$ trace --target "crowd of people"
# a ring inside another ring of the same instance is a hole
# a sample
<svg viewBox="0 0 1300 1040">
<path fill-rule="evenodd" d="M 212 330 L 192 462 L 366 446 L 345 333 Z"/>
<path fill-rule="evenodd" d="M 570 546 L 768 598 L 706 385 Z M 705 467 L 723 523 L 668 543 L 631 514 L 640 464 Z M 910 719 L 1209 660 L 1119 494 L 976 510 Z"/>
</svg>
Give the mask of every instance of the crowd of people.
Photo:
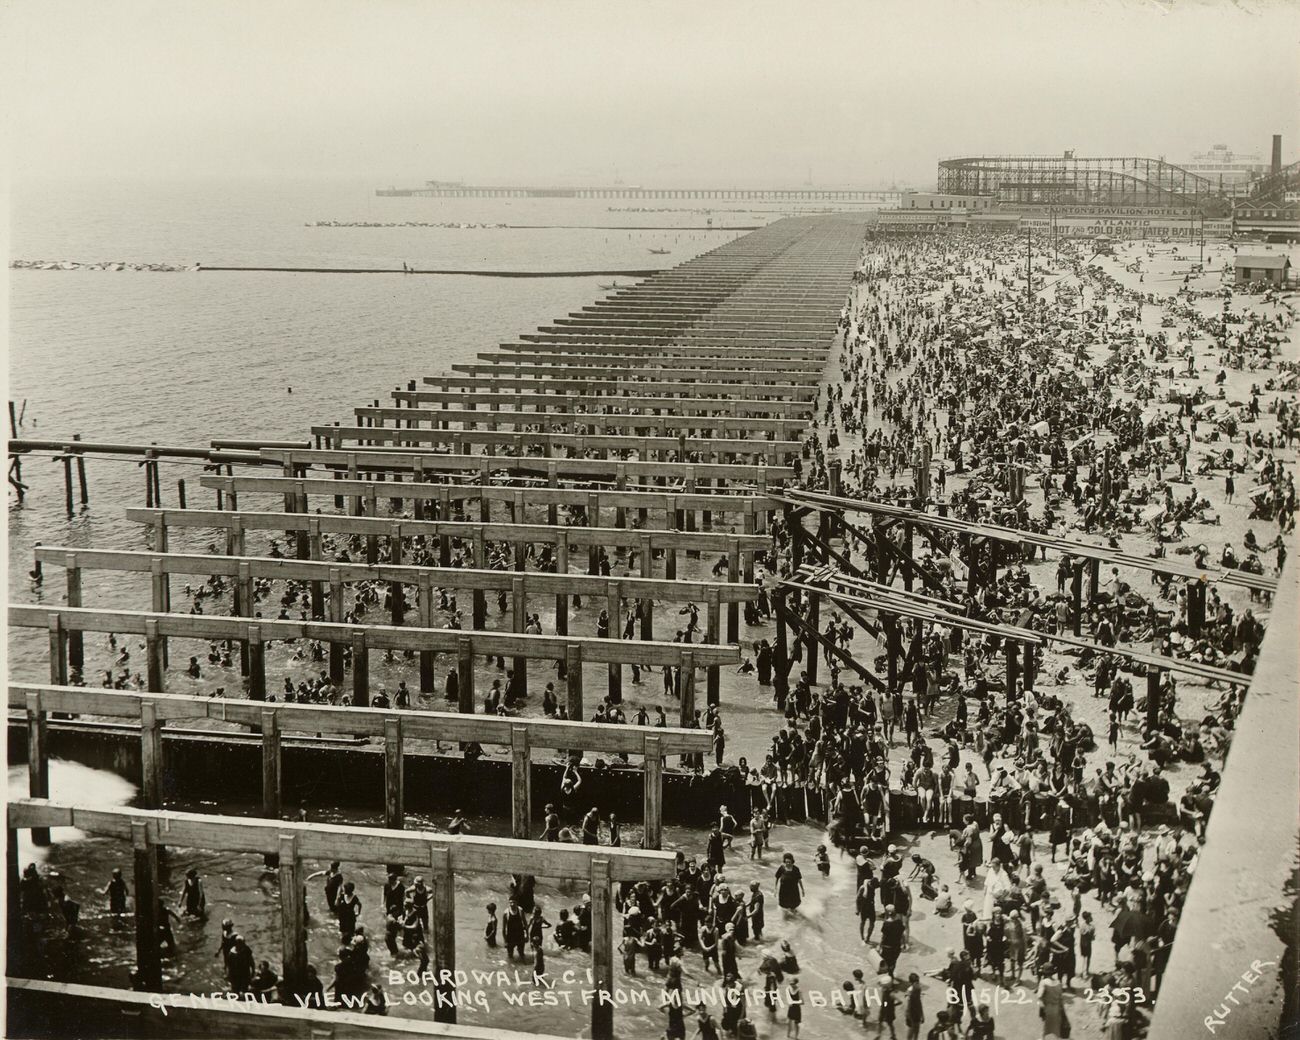
<svg viewBox="0 0 1300 1040">
<path fill-rule="evenodd" d="M 895 619 L 899 645 L 913 648 L 905 675 L 885 684 L 887 637 L 845 610 L 827 609 L 817 643 L 791 640 L 791 681 L 780 682 L 771 638 L 757 638 L 738 672 L 772 694 L 776 729 L 766 747 L 730 757 L 721 711 L 708 705 L 690 723 L 714 734 L 713 766 L 742 780 L 749 804 L 721 806 L 697 856 L 680 851 L 673 881 L 622 887 L 617 898 L 624 975 L 662 977 L 666 1035 L 755 1036 L 743 990 L 759 983 L 764 1014 L 797 1037 L 805 1006 L 792 939 L 808 889 L 843 869 L 855 879 L 843 910 L 857 918 L 863 963 L 844 983 L 838 1010 L 895 1037 L 993 1037 L 999 990 L 1034 989 L 1043 1036 L 1066 1037 L 1082 990 L 1113 1038 L 1129 1037 L 1156 998 L 1245 688 L 1189 689 L 1171 668 L 1153 686 L 1124 651 L 1153 644 L 1162 655 L 1250 675 L 1263 638 L 1267 592 L 1207 589 L 1203 608 L 1171 574 L 1116 564 L 1078 590 L 1088 562 L 1032 542 L 1002 543 L 990 567 L 973 544 L 918 524 L 908 543 L 900 526 L 868 539 L 869 523 L 843 527 L 842 561 L 874 582 L 895 585 L 898 555 L 911 555 L 915 577 L 944 617 Z M 1022 247 L 1014 236 L 868 238 L 797 474 L 801 487 L 928 510 L 1041 536 L 1080 538 L 1157 562 L 1184 555 L 1199 567 L 1279 574 L 1297 510 L 1291 447 L 1300 435 L 1294 392 L 1300 369 L 1280 354 L 1294 318 L 1289 303 L 1185 285 L 1165 297 L 1122 280 L 1073 243 L 1024 290 Z M 546 953 L 590 948 L 590 897 L 549 916 L 522 874 L 486 910 L 485 945 L 530 966 L 535 985 L 549 986 Z M 340 943 L 328 987 L 312 971 L 311 998 L 323 1006 L 327 991 L 383 1014 L 356 887 L 334 863 L 324 872 L 324 912 L 337 919 Z M 581 754 L 567 756 L 557 801 L 546 806 L 542 840 L 622 845 L 619 820 L 598 808 Z M 429 964 L 428 887 L 393 873 L 381 892 L 388 957 Z M 665 726 L 681 693 L 681 674 L 665 666 L 661 692 L 633 667 L 636 706 L 605 695 L 590 721 Z M 775 516 L 745 622 L 769 625 L 780 585 L 794 576 L 799 535 Z M 556 681 L 523 683 L 502 658 L 487 661 L 500 672 L 479 710 L 568 717 Z M 285 703 L 351 704 L 323 668 L 326 645 L 304 640 L 291 653 L 315 678 L 284 678 Z M 273 994 L 279 980 L 225 921 L 220 950 L 232 991 Z M 1042 652 L 1007 683 L 1005 637 L 995 625 L 1081 638 L 1071 653 Z M 821 797 L 829 825 L 806 873 L 773 828 L 809 818 L 808 791 Z M 31 869 L 23 875 L 23 914 L 76 926 L 76 905 Z M 310 618 L 310 583 L 255 581 L 254 599 L 270 617 Z M 1207 545 L 1235 491 L 1234 476 L 1251 480 L 1249 527 L 1239 547 Z M 425 707 L 460 699 L 455 667 L 437 695 L 376 685 L 372 706 Z M 394 610 L 391 582 L 354 582 L 344 622 Z M 183 589 L 194 614 L 223 607 L 232 583 L 217 576 Z M 720 1019 L 680 994 L 701 973 L 717 980 L 727 998 Z M 238 646 L 213 642 L 205 662 L 190 657 L 189 677 L 233 674 Z M 144 686 L 127 646 L 110 636 L 109 686 Z M 635 636 L 641 606 L 625 599 L 618 618 L 601 609 L 591 634 Z M 364 537 L 323 535 L 325 557 L 343 562 L 367 557 Z M 942 933 L 952 943 L 941 958 L 915 956 L 911 933 L 924 908 L 929 946 Z M 596 550 L 598 573 L 634 572 L 635 550 Z M 454 589 L 435 589 L 440 626 L 466 627 Z M 412 564 L 437 564 L 437 540 L 413 538 L 401 550 Z M 183 918 L 204 917 L 197 874 L 179 896 Z M 515 546 L 486 543 L 485 566 L 512 570 Z M 684 606 L 675 640 L 699 640 L 699 608 Z M 553 546 L 525 546 L 528 567 L 555 570 Z M 114 916 L 128 912 L 118 873 L 104 892 Z M 452 538 L 452 566 L 474 566 L 474 545 Z M 804 654 L 820 653 L 825 678 L 811 682 Z M 174 912 L 160 907 L 160 941 L 167 950 Z M 771 882 L 733 880 L 758 865 L 771 871 Z M 809 622 L 807 597 L 787 595 L 786 605 Z M 562 510 L 565 525 L 591 522 L 577 506 Z M 542 632 L 541 616 L 528 614 L 526 632 Z M 684 767 L 706 771 L 702 755 Z"/>
</svg>

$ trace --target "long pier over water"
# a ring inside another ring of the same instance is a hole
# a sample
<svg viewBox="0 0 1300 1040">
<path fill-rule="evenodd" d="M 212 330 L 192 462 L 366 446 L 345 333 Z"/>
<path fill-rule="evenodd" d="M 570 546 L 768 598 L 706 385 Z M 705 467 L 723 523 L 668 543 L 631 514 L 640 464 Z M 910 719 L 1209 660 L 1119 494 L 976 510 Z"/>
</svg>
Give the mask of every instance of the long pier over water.
<svg viewBox="0 0 1300 1040">
<path fill-rule="evenodd" d="M 696 199 L 773 202 L 851 202 L 897 205 L 903 195 L 902 191 L 859 188 L 654 188 L 622 185 L 581 187 L 495 186 L 434 181 L 421 187 L 377 189 L 378 197 L 511 197 L 609 199 Z"/>
</svg>

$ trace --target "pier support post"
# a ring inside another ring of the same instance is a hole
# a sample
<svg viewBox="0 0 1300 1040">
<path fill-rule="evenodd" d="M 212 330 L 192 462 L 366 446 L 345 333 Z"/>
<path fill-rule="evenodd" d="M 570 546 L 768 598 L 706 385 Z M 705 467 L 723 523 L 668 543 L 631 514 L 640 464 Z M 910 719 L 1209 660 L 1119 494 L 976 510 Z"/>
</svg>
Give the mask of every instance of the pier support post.
<svg viewBox="0 0 1300 1040">
<path fill-rule="evenodd" d="M 433 589 L 431 575 L 426 572 L 419 575 L 418 596 L 419 622 L 421 627 L 427 629 L 433 627 Z M 436 689 L 436 678 L 434 664 L 434 651 L 423 649 L 419 651 L 420 671 L 420 692 L 426 694 L 434 693 Z"/>
<path fill-rule="evenodd" d="M 511 598 L 513 629 L 514 633 L 524 633 L 527 622 L 527 610 L 526 579 L 522 577 L 511 579 Z M 528 658 L 524 656 L 514 656 L 513 661 L 514 680 L 518 689 L 524 696 L 528 693 Z"/>
<path fill-rule="evenodd" d="M 163 756 L 162 727 L 157 717 L 156 704 L 143 701 L 140 706 L 141 752 L 141 771 L 142 775 L 141 800 L 144 808 L 159 810 L 164 809 L 163 792 Z"/>
<path fill-rule="evenodd" d="M 574 721 L 584 721 L 583 688 L 583 657 L 581 645 L 570 645 L 566 647 L 565 657 L 567 692 L 567 710 L 569 718 Z"/>
<path fill-rule="evenodd" d="M 530 762 L 530 747 L 528 729 L 524 726 L 513 726 L 511 732 L 511 744 L 512 780 L 511 795 L 512 817 L 512 837 L 518 840 L 528 840 L 530 836 L 531 805 Z"/>
<path fill-rule="evenodd" d="M 351 637 L 352 654 L 353 691 L 352 704 L 358 707 L 370 707 L 369 687 L 368 650 L 365 630 L 354 630 Z"/>
<path fill-rule="evenodd" d="M 1204 627 L 1206 602 L 1205 589 L 1205 583 L 1197 579 L 1188 582 L 1187 592 L 1188 596 L 1188 626 L 1189 634 L 1194 638 L 1199 638 Z"/>
<path fill-rule="evenodd" d="M 313 518 L 308 521 L 308 540 L 309 556 L 311 560 L 319 562 L 323 560 L 323 540 L 321 530 L 321 523 L 319 519 Z M 312 579 L 310 593 L 311 601 L 311 612 L 313 620 L 323 620 L 325 616 L 325 607 L 324 586 L 322 581 L 318 579 Z"/>
<path fill-rule="evenodd" d="M 278 859 L 282 957 L 282 973 L 285 992 L 284 1004 L 297 1007 L 295 996 L 305 993 L 308 960 L 306 936 L 305 888 L 304 871 L 298 852 L 296 836 L 279 835 Z"/>
<path fill-rule="evenodd" d="M 27 735 L 27 755 L 29 796 L 33 798 L 49 798 L 49 772 L 47 726 L 47 717 L 41 705 L 40 694 L 32 692 L 26 695 Z M 50 845 L 50 828 L 31 828 L 32 843 L 38 846 Z M 9 929 L 17 929 L 20 924 L 17 918 L 10 918 Z"/>
<path fill-rule="evenodd" d="M 65 559 L 66 589 L 67 607 L 82 607 L 82 577 L 75 553 L 69 553 Z M 84 667 L 84 637 L 80 631 L 68 632 L 68 660 L 71 670 L 75 673 L 81 673 Z"/>
<path fill-rule="evenodd" d="M 728 583 L 737 583 L 740 579 L 740 558 L 739 539 L 731 538 L 728 542 L 728 556 L 727 577 Z M 732 602 L 727 605 L 727 643 L 739 643 L 740 607 L 739 602 Z M 752 576 L 746 580 L 752 582 Z"/>
<path fill-rule="evenodd" d="M 643 802 L 644 806 L 643 841 L 644 849 L 657 850 L 662 847 L 662 770 L 663 762 L 661 738 L 652 736 L 644 740 L 644 779 Z"/>
<path fill-rule="evenodd" d="M 261 714 L 262 742 L 262 816 L 275 820 L 281 817 L 283 804 L 282 793 L 282 749 L 279 716 L 277 712 L 264 709 Z M 281 867 L 285 861 L 281 858 Z"/>
<path fill-rule="evenodd" d="M 249 700 L 266 701 L 265 647 L 259 625 L 249 625 L 246 630 L 247 634 L 246 644 L 248 648 L 249 664 Z"/>
<path fill-rule="evenodd" d="M 610 863 L 606 857 L 591 859 L 590 887 L 591 891 L 592 966 L 595 993 L 591 1013 L 591 1040 L 614 1040 L 613 1010 L 614 1006 L 612 885 Z"/>
<path fill-rule="evenodd" d="M 486 626 L 486 599 L 484 590 L 475 588 L 472 592 L 472 628 L 477 631 L 485 630 Z M 473 561 L 475 569 L 486 569 L 486 552 L 484 535 L 481 527 L 475 529 L 473 537 Z"/>
<path fill-rule="evenodd" d="M 610 638 L 621 639 L 622 631 L 621 602 L 620 586 L 619 582 L 610 582 L 607 586 L 607 602 L 606 609 L 610 623 Z M 608 694 L 612 703 L 619 705 L 622 701 L 622 663 L 611 661 L 608 665 Z"/>
<path fill-rule="evenodd" d="M 1005 683 L 1005 691 L 1008 699 L 1014 696 L 1019 675 L 1018 656 L 1018 646 L 1012 639 L 1005 639 L 1004 644 L 1006 666 Z"/>
<path fill-rule="evenodd" d="M 401 581 L 391 581 L 389 585 L 392 624 L 398 628 L 402 625 L 405 613 L 405 597 L 404 586 Z M 401 565 L 403 561 L 401 526 L 398 522 L 391 525 L 389 536 L 389 562 L 395 565 Z"/>
<path fill-rule="evenodd" d="M 1071 589 L 1071 614 L 1073 635 L 1077 636 L 1081 635 L 1082 618 L 1083 560 L 1076 560 L 1072 566 Z"/>
<path fill-rule="evenodd" d="M 164 670 L 163 647 L 162 639 L 159 634 L 159 624 L 157 620 L 145 620 L 147 670 L 147 689 L 151 692 L 164 692 Z"/>
<path fill-rule="evenodd" d="M 457 641 L 457 660 L 459 701 L 458 710 L 462 713 L 471 714 L 475 712 L 474 670 L 474 657 L 471 638 L 461 636 Z"/>
<path fill-rule="evenodd" d="M 151 582 L 152 610 L 158 613 L 169 613 L 171 608 L 170 579 L 164 568 L 163 560 L 157 557 L 151 561 Z M 159 642 L 162 667 L 166 668 L 168 664 L 168 640 L 164 637 L 160 637 Z M 167 550 L 162 549 L 155 551 L 163 552 Z"/>
<path fill-rule="evenodd" d="M 721 613 L 719 589 L 715 586 L 708 589 L 706 596 L 706 641 L 711 644 L 717 644 L 719 640 L 720 614 Z M 710 706 L 718 705 L 720 698 L 720 665 L 709 665 L 706 670 L 706 703 Z"/>
<path fill-rule="evenodd" d="M 818 681 L 818 667 L 820 655 L 820 649 L 817 637 L 819 630 L 819 614 L 820 594 L 816 592 L 809 592 L 809 608 L 806 618 L 807 627 L 806 646 L 807 672 L 810 685 L 816 685 Z"/>
<path fill-rule="evenodd" d="M 680 662 L 680 723 L 684 728 L 693 726 L 695 719 L 695 679 L 694 656 L 693 651 L 682 651 Z"/>
<path fill-rule="evenodd" d="M 455 881 L 448 847 L 433 846 L 430 851 L 430 918 L 432 937 L 432 966 L 436 980 L 435 1021 L 454 1025 L 457 1017 L 454 981 L 456 966 L 455 931 Z"/>
<path fill-rule="evenodd" d="M 50 681 L 52 685 L 67 685 L 67 657 L 68 635 L 65 629 L 60 615 L 52 614 L 48 617 L 49 641 Z"/>
<path fill-rule="evenodd" d="M 384 827 L 398 831 L 404 827 L 404 743 L 401 720 L 390 718 L 385 720 L 384 745 L 384 802 L 385 806 Z"/>
<path fill-rule="evenodd" d="M 84 454 L 80 449 L 76 449 L 75 454 L 80 503 L 83 507 L 88 505 L 88 489 Z M 81 441 L 81 434 L 73 434 L 73 441 Z"/>
<path fill-rule="evenodd" d="M 251 618 L 255 616 L 256 590 L 249 563 L 239 563 L 238 568 L 238 581 L 240 616 Z M 241 643 L 241 674 L 245 676 L 251 676 L 251 667 L 250 650 L 248 642 L 244 639 Z"/>
<path fill-rule="evenodd" d="M 161 966 L 157 915 L 158 909 L 158 863 L 157 848 L 150 839 L 147 823 L 134 821 L 131 826 L 134 867 L 135 918 L 136 930 L 136 968 L 138 984 L 143 991 L 158 992 L 161 988 Z"/>
<path fill-rule="evenodd" d="M 776 623 L 775 645 L 773 651 L 773 675 L 774 693 L 779 710 L 783 710 L 789 694 L 788 678 L 789 664 L 789 644 L 786 617 L 786 595 L 784 587 L 779 585 L 772 591 L 772 605 Z"/>
<path fill-rule="evenodd" d="M 329 572 L 329 587 L 328 616 L 330 623 L 343 624 L 344 610 L 344 588 L 341 576 L 341 569 L 331 568 Z M 345 671 L 344 660 L 344 648 L 341 642 L 333 641 L 329 645 L 329 670 L 331 682 L 337 685 L 342 683 Z"/>
<path fill-rule="evenodd" d="M 568 613 L 569 597 L 567 592 L 558 592 L 555 597 L 555 630 L 557 635 L 568 636 Z M 568 573 L 568 547 L 567 537 L 562 533 L 557 544 L 556 563 L 556 573 L 562 575 Z"/>
</svg>

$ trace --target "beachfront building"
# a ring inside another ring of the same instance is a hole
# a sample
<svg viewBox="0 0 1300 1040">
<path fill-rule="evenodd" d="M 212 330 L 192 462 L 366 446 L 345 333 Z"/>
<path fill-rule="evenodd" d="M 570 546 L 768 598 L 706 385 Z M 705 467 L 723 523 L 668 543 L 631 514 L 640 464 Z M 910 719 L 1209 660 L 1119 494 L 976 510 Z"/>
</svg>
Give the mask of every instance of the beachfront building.
<svg viewBox="0 0 1300 1040">
<path fill-rule="evenodd" d="M 1289 280 L 1290 258 L 1283 255 L 1238 255 L 1235 261 L 1235 283 L 1246 284 L 1258 281 L 1267 281 L 1281 286 Z"/>
</svg>

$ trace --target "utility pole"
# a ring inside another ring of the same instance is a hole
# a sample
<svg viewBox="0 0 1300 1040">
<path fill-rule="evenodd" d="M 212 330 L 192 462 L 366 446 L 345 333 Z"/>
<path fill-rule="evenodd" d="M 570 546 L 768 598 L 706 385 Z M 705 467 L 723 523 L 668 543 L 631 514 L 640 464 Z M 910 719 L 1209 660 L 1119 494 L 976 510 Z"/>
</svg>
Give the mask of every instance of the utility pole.
<svg viewBox="0 0 1300 1040">
<path fill-rule="evenodd" d="M 1033 299 L 1032 274 L 1032 229 L 1027 229 L 1026 294 L 1028 304 L 1032 309 Z"/>
</svg>

